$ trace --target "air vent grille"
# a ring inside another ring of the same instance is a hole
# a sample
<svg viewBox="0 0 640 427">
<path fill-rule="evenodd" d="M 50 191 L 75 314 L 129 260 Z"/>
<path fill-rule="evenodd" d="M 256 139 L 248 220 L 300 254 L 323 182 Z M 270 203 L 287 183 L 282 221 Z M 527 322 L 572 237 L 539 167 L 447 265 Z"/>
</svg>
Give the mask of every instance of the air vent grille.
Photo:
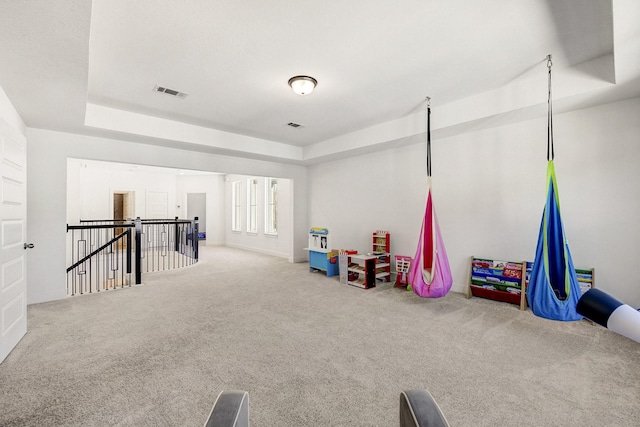
<svg viewBox="0 0 640 427">
<path fill-rule="evenodd" d="M 156 85 L 153 90 L 155 92 L 161 93 L 175 97 L 182 99 L 184 99 L 189 94 L 168 88 L 158 85 Z"/>
<path fill-rule="evenodd" d="M 294 122 L 290 122 L 286 124 L 288 125 L 286 126 L 289 126 L 293 128 L 296 128 L 303 127 L 305 126 Z"/>
</svg>

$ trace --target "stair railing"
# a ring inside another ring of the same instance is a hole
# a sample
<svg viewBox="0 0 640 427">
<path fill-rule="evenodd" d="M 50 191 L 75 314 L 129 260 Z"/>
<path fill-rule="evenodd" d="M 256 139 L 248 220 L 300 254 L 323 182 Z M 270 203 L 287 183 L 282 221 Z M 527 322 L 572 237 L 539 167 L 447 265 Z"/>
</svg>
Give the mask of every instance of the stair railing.
<svg viewBox="0 0 640 427">
<path fill-rule="evenodd" d="M 133 220 L 80 220 L 81 225 L 67 225 L 67 233 L 69 237 L 68 254 L 70 267 L 67 268 L 67 291 L 69 295 L 99 292 L 111 289 L 116 289 L 142 283 L 142 273 L 180 268 L 198 263 L 198 217 L 193 220 L 165 219 L 137 219 Z"/>
<path fill-rule="evenodd" d="M 103 290 L 122 288 L 131 285 L 132 261 L 131 253 L 132 243 L 132 224 L 95 224 L 93 225 L 67 226 L 67 233 L 70 233 L 71 242 L 70 247 L 71 265 L 67 269 L 67 294 L 72 295 L 99 292 Z"/>
</svg>

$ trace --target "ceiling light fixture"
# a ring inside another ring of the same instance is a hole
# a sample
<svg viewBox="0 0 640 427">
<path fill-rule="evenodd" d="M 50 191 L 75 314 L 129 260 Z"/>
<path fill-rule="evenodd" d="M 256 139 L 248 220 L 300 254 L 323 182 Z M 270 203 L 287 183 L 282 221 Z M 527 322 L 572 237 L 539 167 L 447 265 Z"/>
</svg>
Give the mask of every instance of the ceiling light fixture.
<svg viewBox="0 0 640 427">
<path fill-rule="evenodd" d="M 307 76 L 299 75 L 300 76 L 295 76 L 289 79 L 288 84 L 296 94 L 301 95 L 307 95 L 311 93 L 317 85 L 317 81 L 315 78 Z"/>
</svg>

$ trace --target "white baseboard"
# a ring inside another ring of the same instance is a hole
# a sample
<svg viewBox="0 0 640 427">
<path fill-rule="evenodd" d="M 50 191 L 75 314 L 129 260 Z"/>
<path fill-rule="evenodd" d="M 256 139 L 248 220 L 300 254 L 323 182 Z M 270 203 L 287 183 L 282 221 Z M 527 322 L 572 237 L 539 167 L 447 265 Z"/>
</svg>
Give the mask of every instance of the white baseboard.
<svg viewBox="0 0 640 427">
<path fill-rule="evenodd" d="M 224 246 L 255 252 L 282 258 L 289 259 L 288 254 L 279 252 L 262 249 L 248 246 L 235 244 L 231 243 L 226 243 Z"/>
</svg>

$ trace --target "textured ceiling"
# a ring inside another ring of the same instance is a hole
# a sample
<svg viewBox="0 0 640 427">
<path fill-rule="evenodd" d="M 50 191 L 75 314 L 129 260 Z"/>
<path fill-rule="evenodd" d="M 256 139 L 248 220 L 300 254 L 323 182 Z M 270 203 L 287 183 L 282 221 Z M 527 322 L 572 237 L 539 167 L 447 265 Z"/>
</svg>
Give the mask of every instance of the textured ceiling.
<svg viewBox="0 0 640 427">
<path fill-rule="evenodd" d="M 613 0 L 482 0 L 429 0 L 369 1 L 313 1 L 265 1 L 141 0 L 61 0 L 4 0 L 0 6 L 0 84 L 28 126 L 40 128 L 129 139 L 149 138 L 168 145 L 176 138 L 109 126 L 85 126 L 86 104 L 178 122 L 297 147 L 316 149 L 325 142 L 415 113 L 428 95 L 434 107 L 457 104 L 500 89 L 535 69 L 544 77 L 544 57 L 552 52 L 556 69 L 573 69 L 602 57 L 614 58 Z M 309 74 L 320 82 L 310 96 L 295 96 L 287 85 L 287 79 L 296 74 Z M 152 92 L 156 84 L 189 93 L 183 100 Z M 305 125 L 296 129 L 286 126 L 289 121 Z M 610 75 L 599 80 L 613 80 Z"/>
</svg>

